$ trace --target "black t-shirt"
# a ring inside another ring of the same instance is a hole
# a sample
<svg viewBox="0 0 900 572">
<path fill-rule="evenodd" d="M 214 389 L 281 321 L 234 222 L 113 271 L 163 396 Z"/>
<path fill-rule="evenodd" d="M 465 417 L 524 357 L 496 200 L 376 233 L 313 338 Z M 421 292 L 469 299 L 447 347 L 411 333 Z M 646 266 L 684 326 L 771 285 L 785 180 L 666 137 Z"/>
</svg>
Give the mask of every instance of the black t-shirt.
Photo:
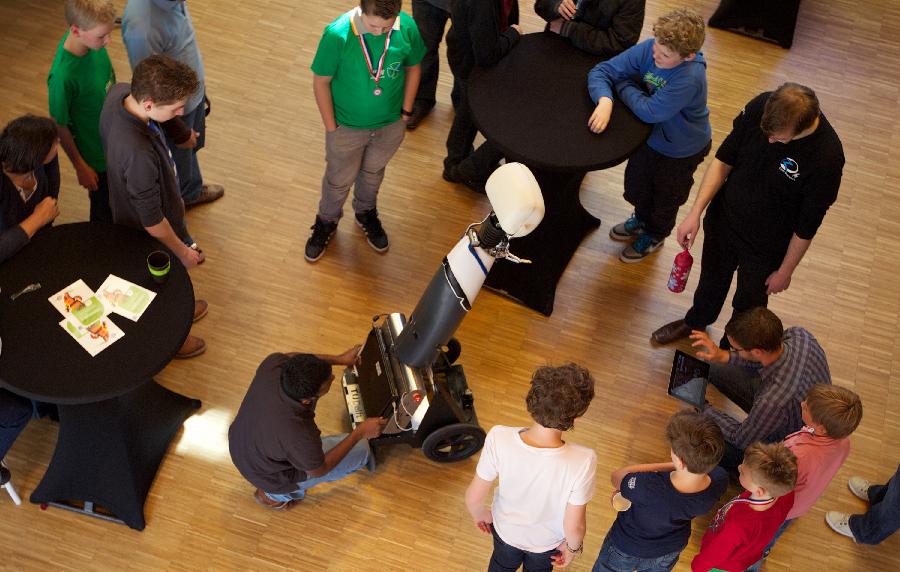
<svg viewBox="0 0 900 572">
<path fill-rule="evenodd" d="M 320 432 L 314 420 L 314 406 L 307 407 L 288 397 L 281 388 L 280 379 L 282 368 L 287 359 L 286 354 L 276 353 L 269 356 L 261 363 L 242 403 L 236 417 L 229 430 L 229 447 L 232 459 L 239 472 L 251 483 L 265 492 L 276 494 L 283 494 L 295 491 L 298 483 L 307 478 L 306 472 L 320 467 L 325 463 Z"/>
<path fill-rule="evenodd" d="M 716 158 L 733 167 L 725 183 L 713 199 L 706 222 L 719 232 L 727 232 L 743 254 L 766 260 L 781 261 L 793 234 L 803 239 L 813 239 L 829 207 L 836 201 L 845 160 L 841 143 L 836 133 L 824 115 L 820 115 L 818 128 L 811 135 L 785 144 L 768 142 L 768 137 L 759 127 L 765 104 L 772 92 L 766 92 L 752 99 L 733 121 L 733 129 L 718 149 Z"/>
<path fill-rule="evenodd" d="M 681 550 L 688 544 L 691 531 L 691 520 L 695 517 L 709 512 L 728 487 L 728 474 L 719 466 L 710 473 L 711 482 L 708 488 L 696 493 L 681 493 L 672 485 L 669 472 L 653 472 L 629 473 L 623 479 L 621 485 L 621 495 L 632 502 L 631 508 L 619 513 L 609 533 L 610 540 L 617 549 L 631 556 L 642 558 L 655 558 Z"/>
</svg>

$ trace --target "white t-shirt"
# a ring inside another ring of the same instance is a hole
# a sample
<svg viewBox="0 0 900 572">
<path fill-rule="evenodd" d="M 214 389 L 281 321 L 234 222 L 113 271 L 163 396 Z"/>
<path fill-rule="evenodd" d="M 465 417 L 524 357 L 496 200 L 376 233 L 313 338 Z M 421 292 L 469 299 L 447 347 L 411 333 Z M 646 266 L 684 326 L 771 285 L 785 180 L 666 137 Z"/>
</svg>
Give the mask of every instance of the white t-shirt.
<svg viewBox="0 0 900 572">
<path fill-rule="evenodd" d="M 568 443 L 558 448 L 538 448 L 527 445 L 522 439 L 520 433 L 525 428 L 517 427 L 495 426 L 488 433 L 476 470 L 477 477 L 491 482 L 499 477 L 499 485 L 495 490 L 492 512 L 494 528 L 504 542 L 522 550 L 537 553 L 553 550 L 564 540 L 563 519 L 567 504 L 583 505 L 590 501 L 594 493 L 596 454 L 592 449 Z"/>
</svg>

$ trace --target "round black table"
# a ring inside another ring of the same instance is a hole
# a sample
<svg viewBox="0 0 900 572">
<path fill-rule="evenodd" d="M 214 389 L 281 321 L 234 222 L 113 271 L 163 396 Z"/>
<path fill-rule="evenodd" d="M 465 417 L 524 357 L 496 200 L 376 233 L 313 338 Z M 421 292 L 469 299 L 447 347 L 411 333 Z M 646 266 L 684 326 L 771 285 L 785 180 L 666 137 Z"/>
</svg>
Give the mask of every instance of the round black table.
<svg viewBox="0 0 900 572">
<path fill-rule="evenodd" d="M 93 507 L 101 507 L 115 519 L 139 530 L 144 528 L 143 504 L 169 442 L 187 417 L 200 406 L 200 402 L 169 391 L 151 379 L 170 362 L 190 331 L 194 305 L 193 289 L 188 273 L 173 255 L 169 280 L 160 286 L 152 281 L 145 262 L 149 252 L 166 249 L 146 233 L 121 226 L 92 223 L 76 223 L 53 227 L 40 232 L 18 253 L 0 266 L 0 340 L 0 385 L 22 396 L 59 405 L 60 428 L 57 446 L 45 476 L 31 496 L 31 502 L 72 508 L 72 502 L 85 504 L 79 511 L 101 516 Z M 96 291 L 110 273 L 158 293 L 137 323 L 115 313 L 107 316 L 125 335 L 93 358 L 57 324 L 64 318 L 47 299 L 79 278 Z M 12 300 L 9 295 L 36 281 L 42 288 Z"/>
<path fill-rule="evenodd" d="M 587 91 L 587 73 L 601 60 L 571 46 L 568 41 L 551 32 L 524 35 L 513 50 L 494 67 L 474 69 L 468 83 L 470 106 L 478 128 L 509 160 L 523 163 L 532 170 L 541 188 L 546 208 L 544 220 L 530 235 L 513 241 L 510 249 L 517 256 L 531 260 L 533 264 L 514 264 L 502 259 L 495 263 L 486 281 L 488 287 L 498 290 L 547 315 L 552 313 L 556 285 L 569 261 L 585 236 L 600 225 L 600 221 L 584 209 L 577 195 L 586 172 L 612 167 L 622 162 L 649 137 L 651 127 L 637 119 L 626 106 L 616 100 L 609 125 L 602 134 L 591 133 L 587 122 L 595 107 Z"/>
</svg>

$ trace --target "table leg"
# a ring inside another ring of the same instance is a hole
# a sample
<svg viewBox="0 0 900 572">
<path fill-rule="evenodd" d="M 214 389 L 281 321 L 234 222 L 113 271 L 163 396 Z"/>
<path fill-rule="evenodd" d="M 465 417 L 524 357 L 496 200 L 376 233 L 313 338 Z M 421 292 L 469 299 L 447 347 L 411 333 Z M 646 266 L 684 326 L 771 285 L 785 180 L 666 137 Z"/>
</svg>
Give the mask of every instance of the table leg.
<svg viewBox="0 0 900 572">
<path fill-rule="evenodd" d="M 486 280 L 486 286 L 509 296 L 529 307 L 548 316 L 552 314 L 556 286 L 567 265 L 585 236 L 600 225 L 600 220 L 589 213 L 580 202 L 579 193 L 585 172 L 561 173 L 531 168 L 541 188 L 545 204 L 545 215 L 540 225 L 528 236 L 512 240 L 510 249 L 516 256 L 531 260 L 532 264 L 515 264 L 502 259 L 495 263 Z"/>
<path fill-rule="evenodd" d="M 139 531 L 145 527 L 143 512 L 144 503 L 159 466 L 171 440 L 187 417 L 200 407 L 200 402 L 171 391 L 151 380 L 121 397 L 89 404 L 59 406 L 60 422 L 58 442 L 46 474 L 29 499 L 35 504 L 49 504 L 123 523 Z M 83 508 L 77 508 L 71 503 L 83 504 Z M 94 505 L 105 510 L 95 512 Z"/>
</svg>

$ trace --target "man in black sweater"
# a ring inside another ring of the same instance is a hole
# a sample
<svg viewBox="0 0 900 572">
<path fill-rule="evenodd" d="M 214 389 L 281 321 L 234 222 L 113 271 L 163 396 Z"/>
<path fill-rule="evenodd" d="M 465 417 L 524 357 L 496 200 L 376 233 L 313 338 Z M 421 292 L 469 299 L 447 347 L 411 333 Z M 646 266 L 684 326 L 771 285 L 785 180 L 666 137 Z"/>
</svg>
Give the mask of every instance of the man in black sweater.
<svg viewBox="0 0 900 572">
<path fill-rule="evenodd" d="M 548 23 L 547 29 L 568 39 L 573 46 L 606 59 L 616 55 L 637 43 L 643 23 L 645 10 L 645 0 L 545 0 L 536 0 L 534 6 L 535 12 Z"/>
<path fill-rule="evenodd" d="M 454 0 L 451 4 L 451 28 L 447 35 L 447 52 L 449 64 L 459 87 L 460 98 L 446 144 L 448 153 L 444 161 L 443 177 L 446 181 L 461 183 L 477 192 L 484 192 L 484 184 L 503 155 L 487 141 L 473 152 L 472 147 L 477 131 L 469 105 L 467 90 L 467 81 L 474 66 L 488 67 L 494 65 L 514 47 L 520 36 L 518 0 Z"/>
</svg>

